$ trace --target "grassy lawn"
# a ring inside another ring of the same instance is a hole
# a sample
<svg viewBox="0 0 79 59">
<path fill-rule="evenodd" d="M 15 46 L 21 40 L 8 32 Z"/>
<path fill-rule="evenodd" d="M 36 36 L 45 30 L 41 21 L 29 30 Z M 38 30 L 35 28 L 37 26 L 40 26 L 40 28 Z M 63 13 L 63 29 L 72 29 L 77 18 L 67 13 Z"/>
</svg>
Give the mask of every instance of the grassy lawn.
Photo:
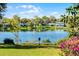
<svg viewBox="0 0 79 59">
<path fill-rule="evenodd" d="M 25 49 L 9 49 L 7 48 L 3 49 L 5 48 L 0 48 L 0 56 L 60 56 L 61 50 L 57 48 L 37 48 Z"/>
</svg>

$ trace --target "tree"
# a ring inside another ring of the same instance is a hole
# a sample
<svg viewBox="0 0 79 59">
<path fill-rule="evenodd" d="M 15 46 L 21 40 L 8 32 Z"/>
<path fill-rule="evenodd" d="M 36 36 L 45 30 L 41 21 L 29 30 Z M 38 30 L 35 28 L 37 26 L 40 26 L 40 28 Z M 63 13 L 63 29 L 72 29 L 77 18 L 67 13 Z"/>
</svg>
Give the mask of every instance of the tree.
<svg viewBox="0 0 79 59">
<path fill-rule="evenodd" d="M 78 14 L 78 10 L 79 10 L 77 6 L 78 5 L 73 4 L 73 5 L 67 8 L 66 9 L 67 13 L 69 14 L 67 15 L 72 15 L 73 16 L 73 20 L 74 26 L 75 28 L 76 22 L 75 24 L 76 20 L 76 15 Z"/>
<path fill-rule="evenodd" d="M 79 11 L 79 3 L 74 3 L 73 5 L 76 10 Z"/>
<path fill-rule="evenodd" d="M 2 31 L 3 26 L 1 22 L 0 23 L 0 31 Z"/>
<path fill-rule="evenodd" d="M 7 7 L 6 3 L 0 3 L 0 19 L 1 19 L 3 18 L 4 14 L 3 12 L 5 12 Z M 3 28 L 1 30 L 3 29 L 4 32 L 4 22 L 1 20 L 2 22 L 3 26 L 2 24 Z"/>
<path fill-rule="evenodd" d="M 43 24 L 46 25 L 48 24 L 47 20 L 50 19 L 46 16 L 42 16 Z"/>
<path fill-rule="evenodd" d="M 41 17 L 35 16 L 33 20 L 35 31 L 38 31 L 37 28 L 40 24 L 41 19 L 39 18 Z"/>
<path fill-rule="evenodd" d="M 48 22 L 50 23 L 54 22 L 53 23 L 57 22 L 56 18 L 53 16 L 49 16 Z"/>
<path fill-rule="evenodd" d="M 20 23 L 20 17 L 18 15 L 14 15 L 13 18 L 14 19 L 19 21 Z"/>
<path fill-rule="evenodd" d="M 12 32 L 14 32 L 15 37 L 16 41 L 16 44 L 19 44 L 19 37 L 20 25 L 20 17 L 19 17 L 16 15 L 15 14 L 11 20 L 10 18 L 10 25 L 11 27 L 10 28 Z"/>
<path fill-rule="evenodd" d="M 66 12 L 68 15 L 72 15 L 73 6 L 69 6 L 71 7 L 66 8 Z"/>
<path fill-rule="evenodd" d="M 66 15 L 61 15 L 61 21 L 64 22 L 64 28 L 66 25 Z"/>
<path fill-rule="evenodd" d="M 2 13 L 5 12 L 7 7 L 6 3 L 0 3 L 0 18 L 1 20 L 4 14 Z"/>
<path fill-rule="evenodd" d="M 15 44 L 13 40 L 9 38 L 5 38 L 4 40 L 4 44 L 13 44 L 14 45 Z"/>
<path fill-rule="evenodd" d="M 27 30 L 29 23 L 29 19 L 25 18 L 21 18 L 20 21 L 21 30 L 23 31 L 27 31 L 28 29 Z"/>
<path fill-rule="evenodd" d="M 33 29 L 33 25 L 32 21 L 30 21 L 26 24 L 28 24 L 28 27 L 27 27 L 29 31 L 32 31 Z"/>
<path fill-rule="evenodd" d="M 68 14 L 68 18 L 70 15 L 73 17 L 72 20 L 70 24 L 72 24 L 73 28 L 73 35 L 75 31 L 76 33 L 77 31 L 77 29 L 79 22 L 77 22 L 77 16 L 79 12 L 79 4 L 78 3 L 76 4 L 71 4 L 73 5 L 67 8 L 66 9 L 66 10 Z"/>
</svg>

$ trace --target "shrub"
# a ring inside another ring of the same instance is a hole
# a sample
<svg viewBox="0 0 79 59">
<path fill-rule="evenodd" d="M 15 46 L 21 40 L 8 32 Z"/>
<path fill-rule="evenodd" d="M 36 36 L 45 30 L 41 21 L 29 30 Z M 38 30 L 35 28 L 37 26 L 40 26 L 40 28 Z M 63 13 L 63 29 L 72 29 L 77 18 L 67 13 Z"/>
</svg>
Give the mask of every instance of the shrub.
<svg viewBox="0 0 79 59">
<path fill-rule="evenodd" d="M 48 44 L 52 43 L 51 42 L 49 39 L 45 39 L 44 41 L 43 39 L 43 43 Z"/>
<path fill-rule="evenodd" d="M 79 56 L 79 36 L 75 36 L 71 38 L 70 39 L 65 41 L 61 43 L 60 42 L 60 47 L 63 52 L 64 50 L 65 55 L 70 55 Z"/>
<path fill-rule="evenodd" d="M 9 38 L 5 38 L 4 40 L 4 44 L 14 44 L 14 41 L 13 40 Z"/>
</svg>

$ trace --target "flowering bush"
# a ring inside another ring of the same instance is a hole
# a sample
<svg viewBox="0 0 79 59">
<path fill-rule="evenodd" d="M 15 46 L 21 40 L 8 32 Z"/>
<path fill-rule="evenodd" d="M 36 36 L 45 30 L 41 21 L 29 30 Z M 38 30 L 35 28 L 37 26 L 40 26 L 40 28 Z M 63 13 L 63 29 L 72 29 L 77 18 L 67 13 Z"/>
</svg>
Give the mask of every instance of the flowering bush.
<svg viewBox="0 0 79 59">
<path fill-rule="evenodd" d="M 79 56 L 79 36 L 75 36 L 71 38 L 70 39 L 63 42 L 61 42 L 59 46 L 60 46 L 61 50 L 65 52 L 65 55 L 70 55 Z"/>
</svg>

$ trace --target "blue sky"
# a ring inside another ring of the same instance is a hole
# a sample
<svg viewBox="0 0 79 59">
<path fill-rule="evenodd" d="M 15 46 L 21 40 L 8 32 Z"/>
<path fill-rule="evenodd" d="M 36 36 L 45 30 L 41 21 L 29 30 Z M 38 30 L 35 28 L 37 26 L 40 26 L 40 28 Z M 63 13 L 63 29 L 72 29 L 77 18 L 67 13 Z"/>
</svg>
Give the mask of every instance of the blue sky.
<svg viewBox="0 0 79 59">
<path fill-rule="evenodd" d="M 7 11 L 5 13 L 5 17 L 9 17 L 10 19 L 13 15 L 17 15 L 23 18 L 33 18 L 35 16 L 40 16 L 38 17 L 45 16 L 56 16 L 54 17 L 59 18 L 60 15 L 65 14 L 66 10 L 64 10 L 72 4 L 68 3 L 8 3 L 7 6 Z"/>
</svg>

